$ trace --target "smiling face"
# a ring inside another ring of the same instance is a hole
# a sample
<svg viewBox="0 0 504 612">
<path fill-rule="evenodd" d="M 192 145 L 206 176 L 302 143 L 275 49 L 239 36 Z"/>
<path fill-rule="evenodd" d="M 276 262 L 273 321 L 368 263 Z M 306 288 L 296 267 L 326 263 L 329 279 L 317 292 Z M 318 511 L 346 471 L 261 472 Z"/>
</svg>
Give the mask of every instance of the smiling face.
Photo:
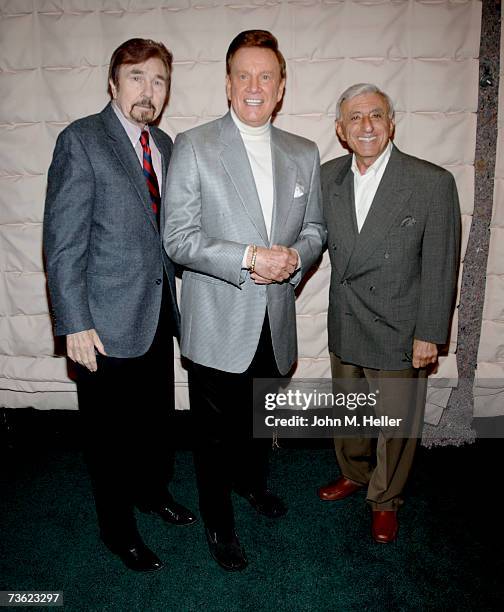
<svg viewBox="0 0 504 612">
<path fill-rule="evenodd" d="M 280 66 L 277 57 L 271 49 L 258 47 L 241 47 L 233 56 L 230 67 L 230 74 L 226 76 L 226 90 L 227 96 L 235 113 L 242 122 L 253 127 L 263 126 L 270 118 L 283 95 L 286 80 L 281 78 Z"/>
<path fill-rule="evenodd" d="M 336 123 L 336 130 L 339 137 L 348 144 L 349 148 L 354 152 L 359 170 L 364 173 L 367 168 L 372 165 L 385 149 L 394 130 L 394 122 L 388 115 L 389 111 L 387 101 L 378 93 L 364 93 L 344 101 L 341 105 L 341 117 Z"/>
<path fill-rule="evenodd" d="M 127 119 L 142 128 L 147 124 L 153 122 L 160 114 L 163 109 L 167 97 L 169 76 L 165 66 L 159 58 L 151 58 L 145 62 L 136 64 L 124 64 L 120 66 L 117 86 L 110 80 L 110 87 L 114 99 Z"/>
</svg>

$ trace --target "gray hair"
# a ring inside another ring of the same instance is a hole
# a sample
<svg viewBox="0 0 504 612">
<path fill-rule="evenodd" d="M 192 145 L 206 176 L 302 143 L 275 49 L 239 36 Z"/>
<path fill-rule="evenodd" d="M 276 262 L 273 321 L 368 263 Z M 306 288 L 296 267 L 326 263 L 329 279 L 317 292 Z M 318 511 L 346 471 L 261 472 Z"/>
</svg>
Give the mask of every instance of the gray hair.
<svg viewBox="0 0 504 612">
<path fill-rule="evenodd" d="M 386 93 L 379 89 L 376 85 L 368 83 L 358 83 L 360 84 L 355 84 L 349 87 L 342 93 L 337 102 L 336 107 L 336 120 L 341 119 L 341 106 L 344 101 L 358 96 L 362 94 L 373 93 L 381 95 L 387 103 L 388 107 L 388 113 L 389 119 L 393 119 L 395 114 L 393 103 L 390 97 Z"/>
</svg>

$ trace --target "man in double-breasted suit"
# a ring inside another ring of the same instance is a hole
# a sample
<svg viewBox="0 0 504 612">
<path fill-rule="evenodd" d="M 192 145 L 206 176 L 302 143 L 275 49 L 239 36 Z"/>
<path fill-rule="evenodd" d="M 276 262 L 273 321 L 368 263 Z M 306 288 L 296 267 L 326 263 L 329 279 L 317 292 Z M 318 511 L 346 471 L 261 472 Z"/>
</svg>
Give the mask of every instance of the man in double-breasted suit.
<svg viewBox="0 0 504 612">
<path fill-rule="evenodd" d="M 428 162 L 402 153 L 391 142 L 394 126 L 394 110 L 390 98 L 375 85 L 357 84 L 347 89 L 337 102 L 336 121 L 337 134 L 353 153 L 325 163 L 322 168 L 323 207 L 328 233 L 328 247 L 332 267 L 328 319 L 329 343 L 333 379 L 366 378 L 379 397 L 375 412 L 377 417 L 402 418 L 407 428 L 394 433 L 393 428 L 382 425 L 375 443 L 368 435 L 335 438 L 336 453 L 342 476 L 335 482 L 321 488 L 318 495 L 325 500 L 340 500 L 364 487 L 373 512 L 372 535 L 377 542 L 389 542 L 395 539 L 398 527 L 397 510 L 412 462 L 423 418 L 426 388 L 426 367 L 437 362 L 438 346 L 447 342 L 454 299 L 459 255 L 460 214 L 455 180 L 449 172 Z"/>
<path fill-rule="evenodd" d="M 136 528 L 134 505 L 147 512 L 156 513 L 169 523 L 188 524 L 196 519 L 192 513 L 174 501 L 167 489 L 173 465 L 173 452 L 167 450 L 170 414 L 174 412 L 173 336 L 179 336 L 179 316 L 176 299 L 173 264 L 163 251 L 160 234 L 160 201 L 166 185 L 166 175 L 172 148 L 171 139 L 157 127 L 148 126 L 160 116 L 169 96 L 172 56 L 164 45 L 150 40 L 131 39 L 116 49 L 110 61 L 109 88 L 113 99 L 101 113 L 75 121 L 59 135 L 49 173 L 44 222 L 44 248 L 56 335 L 66 336 L 67 354 L 75 363 L 79 408 L 83 420 L 87 461 L 90 469 L 101 536 L 106 545 L 131 569 L 142 571 L 161 569 L 162 563 L 143 542 Z"/>
<path fill-rule="evenodd" d="M 242 570 L 248 562 L 235 532 L 231 495 L 232 489 L 245 497 L 258 512 L 275 519 L 287 512 L 282 500 L 266 488 L 267 446 L 252 438 L 252 382 L 254 378 L 277 378 L 289 372 L 297 357 L 294 287 L 319 256 L 325 235 L 321 211 L 317 146 L 312 142 L 272 127 L 269 120 L 283 94 L 285 82 L 285 61 L 272 34 L 261 29 L 241 32 L 232 42 L 227 53 L 226 91 L 231 107 L 226 116 L 177 136 L 168 177 L 166 226 L 163 240 L 170 258 L 184 266 L 181 301 L 181 352 L 189 361 L 189 384 L 191 408 L 199 424 L 200 440 L 196 462 L 201 511 L 211 555 L 226 570 Z"/>
</svg>

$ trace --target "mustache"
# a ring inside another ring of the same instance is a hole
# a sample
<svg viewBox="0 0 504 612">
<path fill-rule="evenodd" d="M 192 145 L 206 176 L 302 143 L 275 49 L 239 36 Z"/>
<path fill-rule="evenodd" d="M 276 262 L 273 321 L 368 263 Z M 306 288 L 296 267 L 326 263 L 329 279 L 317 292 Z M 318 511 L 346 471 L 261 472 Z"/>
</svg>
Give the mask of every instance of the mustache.
<svg viewBox="0 0 504 612">
<path fill-rule="evenodd" d="M 149 108 L 153 110 L 156 110 L 155 107 L 149 99 L 145 98 L 146 99 L 142 99 L 133 104 L 133 107 L 138 106 Z"/>
</svg>

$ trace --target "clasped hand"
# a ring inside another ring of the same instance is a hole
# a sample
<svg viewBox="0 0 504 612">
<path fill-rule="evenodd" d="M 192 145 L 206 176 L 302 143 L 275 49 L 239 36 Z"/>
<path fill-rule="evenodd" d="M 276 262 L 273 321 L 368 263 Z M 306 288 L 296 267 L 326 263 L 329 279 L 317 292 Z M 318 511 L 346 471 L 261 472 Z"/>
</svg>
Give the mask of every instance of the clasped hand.
<svg viewBox="0 0 504 612">
<path fill-rule="evenodd" d="M 290 278 L 298 266 L 298 254 L 296 250 L 282 245 L 274 245 L 269 248 L 263 247 L 257 247 L 257 253 L 254 272 L 250 275 L 256 284 L 269 284 L 275 282 L 282 282 Z"/>
</svg>

